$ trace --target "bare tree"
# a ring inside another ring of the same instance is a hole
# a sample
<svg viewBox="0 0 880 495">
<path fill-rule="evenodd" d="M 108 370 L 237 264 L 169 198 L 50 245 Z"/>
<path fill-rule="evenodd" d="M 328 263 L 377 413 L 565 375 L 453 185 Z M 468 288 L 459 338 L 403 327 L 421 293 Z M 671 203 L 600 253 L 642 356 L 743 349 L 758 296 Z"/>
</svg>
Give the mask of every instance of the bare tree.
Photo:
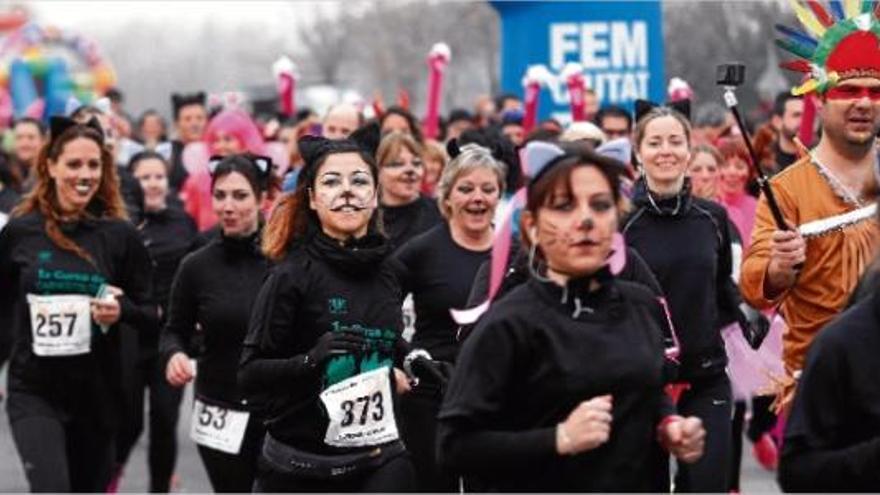
<svg viewBox="0 0 880 495">
<path fill-rule="evenodd" d="M 736 61 L 745 63 L 747 80 L 739 95 L 746 107 L 754 107 L 759 101 L 757 83 L 770 64 L 777 62 L 768 57 L 768 47 L 773 45 L 775 23 L 796 25 L 793 14 L 778 1 L 746 2 L 702 2 L 677 0 L 664 2 L 663 7 L 665 42 L 665 65 L 667 78 L 678 76 L 688 81 L 694 89 L 698 101 L 720 101 L 720 91 L 715 85 L 715 69 L 717 64 Z M 787 74 L 786 78 L 793 84 L 795 78 Z"/>
<path fill-rule="evenodd" d="M 351 19 L 350 15 L 344 11 L 337 17 L 328 16 L 323 10 L 311 25 L 300 32 L 300 39 L 307 55 L 313 64 L 313 68 L 317 71 L 318 78 L 316 82 L 329 85 L 338 85 L 340 70 L 347 57 L 351 42 L 348 31 Z"/>
</svg>

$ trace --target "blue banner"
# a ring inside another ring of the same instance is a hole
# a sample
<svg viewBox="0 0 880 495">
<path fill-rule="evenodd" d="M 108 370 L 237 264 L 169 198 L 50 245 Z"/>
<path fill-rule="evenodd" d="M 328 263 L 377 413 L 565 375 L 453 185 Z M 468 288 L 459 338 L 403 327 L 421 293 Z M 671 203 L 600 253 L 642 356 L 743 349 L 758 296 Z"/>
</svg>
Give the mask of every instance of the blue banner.
<svg viewBox="0 0 880 495">
<path fill-rule="evenodd" d="M 491 2 L 501 16 L 501 81 L 503 91 L 521 95 L 523 77 L 529 65 L 544 64 L 552 74 L 559 75 L 565 65 L 572 62 L 582 64 L 586 86 L 595 91 L 601 104 L 618 104 L 630 108 L 634 100 L 639 98 L 665 102 L 666 85 L 664 71 L 662 8 L 661 1 L 615 1 L 549 2 Z M 559 77 L 542 90 L 539 108 L 539 118 L 555 117 L 565 121 L 571 120 L 568 93 L 564 78 Z"/>
</svg>

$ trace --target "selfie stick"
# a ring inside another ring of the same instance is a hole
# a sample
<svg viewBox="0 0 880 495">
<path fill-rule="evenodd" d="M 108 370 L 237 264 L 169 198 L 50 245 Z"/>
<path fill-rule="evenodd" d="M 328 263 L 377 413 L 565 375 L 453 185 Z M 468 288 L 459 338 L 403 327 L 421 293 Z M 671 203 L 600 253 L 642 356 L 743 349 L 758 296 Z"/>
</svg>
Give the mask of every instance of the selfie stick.
<svg viewBox="0 0 880 495">
<path fill-rule="evenodd" d="M 753 146 L 748 132 L 738 108 L 738 101 L 735 94 L 736 85 L 727 84 L 722 84 L 724 89 L 724 98 L 726 106 L 732 113 L 745 143 L 754 169 L 756 174 L 758 184 L 766 199 L 768 206 L 776 224 L 780 230 L 791 230 L 785 222 L 784 218 L 780 210 L 774 194 L 769 184 L 769 179 L 760 167 L 758 158 Z"/>
</svg>

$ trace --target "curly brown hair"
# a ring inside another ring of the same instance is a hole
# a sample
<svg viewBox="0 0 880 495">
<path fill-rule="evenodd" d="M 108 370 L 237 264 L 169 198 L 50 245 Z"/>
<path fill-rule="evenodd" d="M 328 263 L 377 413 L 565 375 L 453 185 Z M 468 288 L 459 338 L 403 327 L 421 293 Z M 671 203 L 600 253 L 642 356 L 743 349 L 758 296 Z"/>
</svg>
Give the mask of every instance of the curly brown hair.
<svg viewBox="0 0 880 495">
<path fill-rule="evenodd" d="M 101 181 L 97 190 L 82 214 L 87 217 L 105 219 L 127 219 L 128 215 L 120 191 L 120 184 L 113 158 L 103 143 L 103 137 L 98 130 L 86 125 L 78 124 L 67 129 L 59 136 L 43 146 L 39 153 L 35 169 L 37 180 L 34 188 L 13 211 L 13 216 L 20 216 L 33 212 L 38 212 L 44 217 L 45 231 L 52 242 L 60 248 L 74 253 L 89 262 L 93 262 L 92 257 L 81 247 L 63 233 L 60 226 L 62 222 L 62 211 L 58 200 L 55 183 L 49 173 L 49 163 L 57 160 L 62 154 L 66 144 L 76 139 L 83 138 L 94 141 L 101 149 Z"/>
</svg>

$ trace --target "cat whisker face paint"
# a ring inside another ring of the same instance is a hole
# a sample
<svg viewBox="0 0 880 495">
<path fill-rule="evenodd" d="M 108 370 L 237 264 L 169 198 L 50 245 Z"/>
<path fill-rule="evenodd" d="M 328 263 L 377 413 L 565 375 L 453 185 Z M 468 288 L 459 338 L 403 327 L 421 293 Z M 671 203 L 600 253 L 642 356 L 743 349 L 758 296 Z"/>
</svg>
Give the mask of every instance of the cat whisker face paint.
<svg viewBox="0 0 880 495">
<path fill-rule="evenodd" d="M 366 234 L 369 222 L 377 206 L 377 190 L 375 181 L 367 164 L 355 153 L 339 153 L 330 155 L 321 166 L 316 175 L 313 188 L 310 192 L 310 206 L 316 213 L 326 234 L 332 237 L 342 240 Z"/>
</svg>

